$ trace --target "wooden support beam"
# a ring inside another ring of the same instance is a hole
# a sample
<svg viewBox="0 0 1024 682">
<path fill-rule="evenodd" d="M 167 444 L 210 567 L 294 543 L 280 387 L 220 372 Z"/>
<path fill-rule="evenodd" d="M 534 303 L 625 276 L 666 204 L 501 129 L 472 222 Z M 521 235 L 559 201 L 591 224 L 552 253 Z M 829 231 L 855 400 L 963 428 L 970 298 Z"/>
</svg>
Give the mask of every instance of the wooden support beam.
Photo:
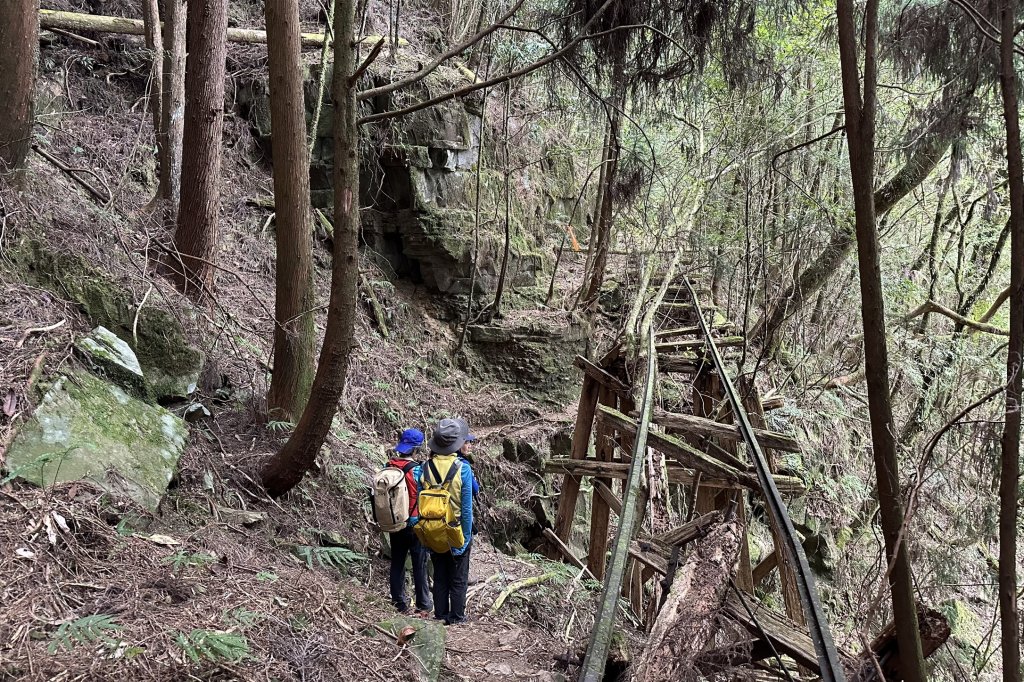
<svg viewBox="0 0 1024 682">
<path fill-rule="evenodd" d="M 659 356 L 659 370 L 664 373 L 669 373 L 688 374 L 695 375 L 703 369 L 709 368 L 712 364 L 705 358 L 697 358 L 691 355 L 673 355 L 671 356 Z"/>
<path fill-rule="evenodd" d="M 668 563 L 665 558 L 653 552 L 645 552 L 639 543 L 635 541 L 630 545 L 629 556 L 635 560 L 647 566 L 655 572 L 663 576 L 668 576 Z"/>
<path fill-rule="evenodd" d="M 706 344 L 703 338 L 697 339 L 688 339 L 673 341 L 669 341 L 656 344 L 656 349 L 659 354 L 666 354 L 684 351 L 704 348 Z M 735 347 L 742 347 L 745 343 L 745 338 L 742 336 L 731 336 L 715 339 L 716 346 L 720 348 Z"/>
<path fill-rule="evenodd" d="M 660 433 L 648 432 L 648 445 L 658 450 L 667 456 L 710 477 L 731 481 L 757 484 L 751 474 L 721 462 L 673 437 Z M 616 410 L 601 405 L 597 411 L 597 420 L 610 422 L 616 429 L 632 434 L 636 433 L 637 426 L 635 420 Z"/>
<path fill-rule="evenodd" d="M 597 579 L 582 560 L 578 558 L 564 542 L 548 527 L 543 530 L 543 535 L 554 548 L 558 550 L 562 557 L 578 568 L 584 571 L 589 578 L 596 581 Z"/>
<path fill-rule="evenodd" d="M 700 516 L 690 521 L 658 535 L 653 536 L 653 540 L 666 546 L 681 546 L 705 534 L 708 528 L 722 520 L 722 513 L 717 510 Z"/>
<path fill-rule="evenodd" d="M 678 413 L 673 413 L 660 409 L 654 409 L 652 417 L 652 421 L 662 427 L 677 429 L 698 436 L 714 437 L 731 442 L 739 442 L 742 438 L 737 425 L 718 422 L 708 418 Z M 759 428 L 754 428 L 754 434 L 762 447 L 790 452 L 800 452 L 800 444 L 796 439 L 788 435 Z"/>
<path fill-rule="evenodd" d="M 755 589 L 759 586 L 777 566 L 778 558 L 778 550 L 773 550 L 754 567 L 752 575 Z"/>
<path fill-rule="evenodd" d="M 610 507 L 595 489 L 593 493 L 588 557 L 587 566 L 598 581 L 603 580 L 607 558 L 609 535 Z M 596 428 L 596 453 L 598 461 L 609 462 L 613 459 L 615 446 L 612 438 L 613 434 L 606 422 L 598 421 Z M 599 406 L 616 404 L 616 395 L 611 388 L 601 385 L 598 401 Z M 611 478 L 597 478 L 595 482 L 606 486 L 611 484 Z"/>
<path fill-rule="evenodd" d="M 753 614 L 752 618 L 734 593 L 727 598 L 724 611 L 727 616 L 745 628 L 753 635 L 758 637 L 762 636 L 762 629 L 767 637 L 780 653 L 789 656 L 802 666 L 816 673 L 820 671 L 813 642 L 804 628 L 784 616 L 769 609 L 751 597 L 744 598 L 746 605 Z"/>
<path fill-rule="evenodd" d="M 585 476 L 625 480 L 630 463 L 622 461 L 602 462 L 592 458 L 577 460 L 569 458 L 555 458 L 544 463 L 543 473 L 581 478 Z M 741 481 L 730 481 L 703 475 L 700 479 L 700 487 L 716 490 L 733 490 L 746 489 L 759 490 L 759 484 L 745 479 Z M 675 484 L 688 485 L 696 481 L 696 475 L 679 464 L 671 462 L 667 465 L 669 482 Z M 800 494 L 806 491 L 801 479 L 791 476 L 775 475 L 774 479 L 780 492 L 786 494 Z"/>
<path fill-rule="evenodd" d="M 767 396 L 762 399 L 762 410 L 766 412 L 772 410 L 779 409 L 785 406 L 785 397 L 778 395 L 776 396 Z"/>
<path fill-rule="evenodd" d="M 614 512 L 617 516 L 621 515 L 622 507 L 622 503 L 614 494 L 608 485 L 599 479 L 594 479 L 593 484 L 594 489 L 604 500 L 610 510 Z"/>
<path fill-rule="evenodd" d="M 601 367 L 582 356 L 577 355 L 574 360 L 574 365 L 580 369 L 587 375 L 596 381 L 603 387 L 612 391 L 617 395 L 628 395 L 630 390 L 629 386 L 619 379 L 606 371 Z"/>
<path fill-rule="evenodd" d="M 599 383 L 585 374 L 579 402 L 577 416 L 572 438 L 571 459 L 580 460 L 585 458 L 588 452 L 598 398 Z M 560 492 L 554 527 L 554 532 L 564 543 L 568 543 L 580 488 L 580 479 L 578 475 L 565 475 Z"/>
<path fill-rule="evenodd" d="M 670 338 L 675 338 L 685 336 L 693 336 L 698 335 L 702 332 L 699 326 L 687 326 L 662 330 L 656 333 L 656 338 L 660 341 Z M 711 328 L 714 330 L 721 331 L 733 330 L 737 326 L 730 321 L 726 321 Z"/>
</svg>

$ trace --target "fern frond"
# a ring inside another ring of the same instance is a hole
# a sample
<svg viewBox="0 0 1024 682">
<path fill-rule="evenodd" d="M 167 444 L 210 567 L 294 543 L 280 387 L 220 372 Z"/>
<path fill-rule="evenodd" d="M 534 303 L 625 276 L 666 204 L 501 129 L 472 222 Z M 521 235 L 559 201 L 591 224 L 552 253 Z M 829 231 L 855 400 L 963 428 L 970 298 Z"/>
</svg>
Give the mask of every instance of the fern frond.
<svg viewBox="0 0 1024 682">
<path fill-rule="evenodd" d="M 249 657 L 250 652 L 247 638 L 241 635 L 225 631 L 214 631 L 202 629 L 194 629 L 188 634 L 178 633 L 174 640 L 193 663 L 199 663 L 202 658 L 212 662 L 224 661 L 237 662 Z"/>
<path fill-rule="evenodd" d="M 366 560 L 365 556 L 344 547 L 328 547 L 296 546 L 293 551 L 297 557 L 305 562 L 307 567 L 312 569 L 315 563 L 321 567 L 332 567 L 341 569 Z"/>
<path fill-rule="evenodd" d="M 62 647 L 70 651 L 77 644 L 101 643 L 110 647 L 116 647 L 121 641 L 112 637 L 108 633 L 119 631 L 122 627 L 114 622 L 112 616 L 104 614 L 95 614 L 75 620 L 63 623 L 53 635 L 52 640 L 46 649 L 52 654 Z"/>
</svg>

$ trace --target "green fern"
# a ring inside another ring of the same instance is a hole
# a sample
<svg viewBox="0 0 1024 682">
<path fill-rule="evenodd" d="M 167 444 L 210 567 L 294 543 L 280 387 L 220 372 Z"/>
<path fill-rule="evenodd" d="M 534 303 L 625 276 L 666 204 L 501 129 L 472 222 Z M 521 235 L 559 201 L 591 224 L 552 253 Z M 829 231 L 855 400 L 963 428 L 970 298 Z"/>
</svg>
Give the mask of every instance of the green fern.
<svg viewBox="0 0 1024 682">
<path fill-rule="evenodd" d="M 282 421 L 272 420 L 267 423 L 266 428 L 273 433 L 280 434 L 294 430 L 296 425 L 294 423 L 287 421 Z"/>
<path fill-rule="evenodd" d="M 194 629 L 188 634 L 178 633 L 174 640 L 192 662 L 198 663 L 203 659 L 213 662 L 223 661 L 236 662 L 243 660 L 250 655 L 250 651 L 247 639 L 241 635 L 225 631 L 214 631 L 202 629 Z"/>
<path fill-rule="evenodd" d="M 321 567 L 332 567 L 341 569 L 366 560 L 365 556 L 344 547 L 326 547 L 296 546 L 293 551 L 298 558 L 306 563 L 307 567 L 312 569 L 315 563 Z"/>
<path fill-rule="evenodd" d="M 182 568 L 205 567 L 210 565 L 218 561 L 216 557 L 207 553 L 195 553 L 184 551 L 178 551 L 162 559 L 162 563 L 171 565 L 172 569 L 175 573 L 180 572 Z"/>
<path fill-rule="evenodd" d="M 53 635 L 52 640 L 46 649 L 51 654 L 56 653 L 59 649 L 64 648 L 70 651 L 77 644 L 100 643 L 114 649 L 121 641 L 107 634 L 120 630 L 121 626 L 112 621 L 112 616 L 103 614 L 95 614 L 75 620 L 63 623 Z"/>
</svg>

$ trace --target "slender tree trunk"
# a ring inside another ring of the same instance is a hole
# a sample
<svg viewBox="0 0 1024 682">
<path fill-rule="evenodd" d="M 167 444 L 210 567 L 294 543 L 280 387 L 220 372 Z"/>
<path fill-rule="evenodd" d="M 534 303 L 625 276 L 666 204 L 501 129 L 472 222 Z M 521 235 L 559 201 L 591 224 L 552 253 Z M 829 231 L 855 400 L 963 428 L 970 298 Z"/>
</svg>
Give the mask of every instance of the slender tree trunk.
<svg viewBox="0 0 1024 682">
<path fill-rule="evenodd" d="M 505 287 L 510 253 L 511 231 L 511 197 L 510 176 L 511 168 L 510 164 L 509 125 L 511 90 L 511 84 L 507 83 L 504 102 L 504 120 L 503 124 L 505 165 L 504 172 L 504 198 L 505 202 L 504 229 L 504 241 L 503 252 L 498 281 L 496 286 L 495 297 L 491 307 L 490 316 L 501 318 L 501 303 Z"/>
<path fill-rule="evenodd" d="M 158 0 L 143 0 L 143 10 L 146 45 L 152 55 L 149 101 L 153 120 L 153 130 L 157 145 L 157 165 L 159 170 L 164 165 L 163 158 L 165 151 L 166 135 L 162 134 L 163 118 L 162 114 L 163 98 L 162 94 L 163 86 L 164 53 L 161 29 L 161 20 Z M 158 200 L 161 195 L 159 188 L 156 195 Z"/>
<path fill-rule="evenodd" d="M 355 33 L 355 0 L 338 0 L 335 15 L 335 50 L 333 92 L 335 161 L 334 176 L 334 208 L 335 230 L 331 289 L 325 337 L 309 401 L 295 430 L 285 446 L 269 461 L 262 474 L 263 483 L 270 496 L 280 496 L 295 486 L 312 465 L 328 433 L 344 389 L 350 360 L 357 307 L 356 300 L 359 263 L 358 241 L 359 223 L 358 131 L 355 86 L 350 79 L 356 68 L 353 40 Z"/>
<path fill-rule="evenodd" d="M 857 40 L 860 34 L 855 21 L 854 0 L 837 0 L 837 13 L 841 68 L 854 205 L 861 292 L 866 374 L 873 447 L 882 529 L 885 545 L 895 624 L 905 680 L 909 682 L 925 682 L 925 674 L 922 647 L 918 628 L 907 539 L 900 537 L 903 515 L 900 493 L 898 464 L 889 383 L 889 371 L 874 191 L 874 149 L 877 73 L 878 0 L 868 0 L 865 10 L 863 31 L 865 47 L 863 91 L 858 73 Z"/>
<path fill-rule="evenodd" d="M 176 262 L 171 263 L 176 285 L 193 298 L 200 299 L 213 291 L 220 205 L 220 172 L 223 120 L 227 17 L 227 0 L 208 0 L 188 3 L 187 28 L 186 98 L 181 181 L 181 198 L 175 236 Z"/>
<path fill-rule="evenodd" d="M 1017 601 L 1017 528 L 1019 487 L 1022 383 L 1021 371 L 1024 346 L 1024 162 L 1022 158 L 1019 116 L 1018 86 L 1014 62 L 1014 43 L 1017 1 L 1004 0 L 1001 4 L 1000 67 L 1000 82 L 1006 131 L 1008 180 L 1010 199 L 1011 280 L 1010 287 L 1010 334 L 1007 358 L 1007 379 L 1005 421 L 1001 445 L 999 548 L 999 572 L 998 576 L 1003 670 L 1003 679 L 1009 682 L 1021 682 L 1020 623 Z"/>
<path fill-rule="evenodd" d="M 312 233 L 310 223 L 310 188 L 302 72 L 298 0 L 267 0 L 265 4 L 270 78 L 270 99 L 277 255 L 273 373 L 268 396 L 268 409 L 273 416 L 291 421 L 296 421 L 306 405 L 314 374 L 315 334 L 312 250 Z"/>
<path fill-rule="evenodd" d="M 611 113 L 611 121 L 608 138 L 609 142 L 605 168 L 604 180 L 599 191 L 602 198 L 599 215 L 595 218 L 595 228 L 593 232 L 594 254 L 586 289 L 582 299 L 584 309 L 596 305 L 604 279 L 611 239 L 614 206 L 613 187 L 617 176 L 620 148 L 621 97 L 616 99 L 616 105 Z"/>
<path fill-rule="evenodd" d="M 159 196 L 166 201 L 169 224 L 176 224 L 180 197 L 185 98 L 186 28 L 188 24 L 184 0 L 164 0 L 165 12 L 162 41 L 164 49 L 162 74 L 163 78 L 161 114 L 161 123 L 158 129 L 158 144 L 160 148 L 160 183 Z"/>
<path fill-rule="evenodd" d="M 34 92 L 38 52 L 38 24 L 39 0 L 3 0 L 0 4 L 0 60 L 0 174 L 19 169 L 23 166 L 31 147 L 32 130 L 34 121 Z"/>
</svg>

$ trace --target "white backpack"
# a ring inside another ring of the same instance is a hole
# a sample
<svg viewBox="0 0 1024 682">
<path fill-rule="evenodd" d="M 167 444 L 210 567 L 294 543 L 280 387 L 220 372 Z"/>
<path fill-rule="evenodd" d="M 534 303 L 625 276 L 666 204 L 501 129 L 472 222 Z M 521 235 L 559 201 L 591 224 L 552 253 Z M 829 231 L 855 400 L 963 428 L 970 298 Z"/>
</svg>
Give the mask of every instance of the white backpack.
<svg viewBox="0 0 1024 682">
<path fill-rule="evenodd" d="M 400 468 L 389 462 L 387 466 L 374 476 L 371 494 L 374 520 L 383 532 L 396 532 L 405 528 L 409 519 L 410 501 L 409 486 L 406 474 L 419 463 L 410 461 Z"/>
</svg>

